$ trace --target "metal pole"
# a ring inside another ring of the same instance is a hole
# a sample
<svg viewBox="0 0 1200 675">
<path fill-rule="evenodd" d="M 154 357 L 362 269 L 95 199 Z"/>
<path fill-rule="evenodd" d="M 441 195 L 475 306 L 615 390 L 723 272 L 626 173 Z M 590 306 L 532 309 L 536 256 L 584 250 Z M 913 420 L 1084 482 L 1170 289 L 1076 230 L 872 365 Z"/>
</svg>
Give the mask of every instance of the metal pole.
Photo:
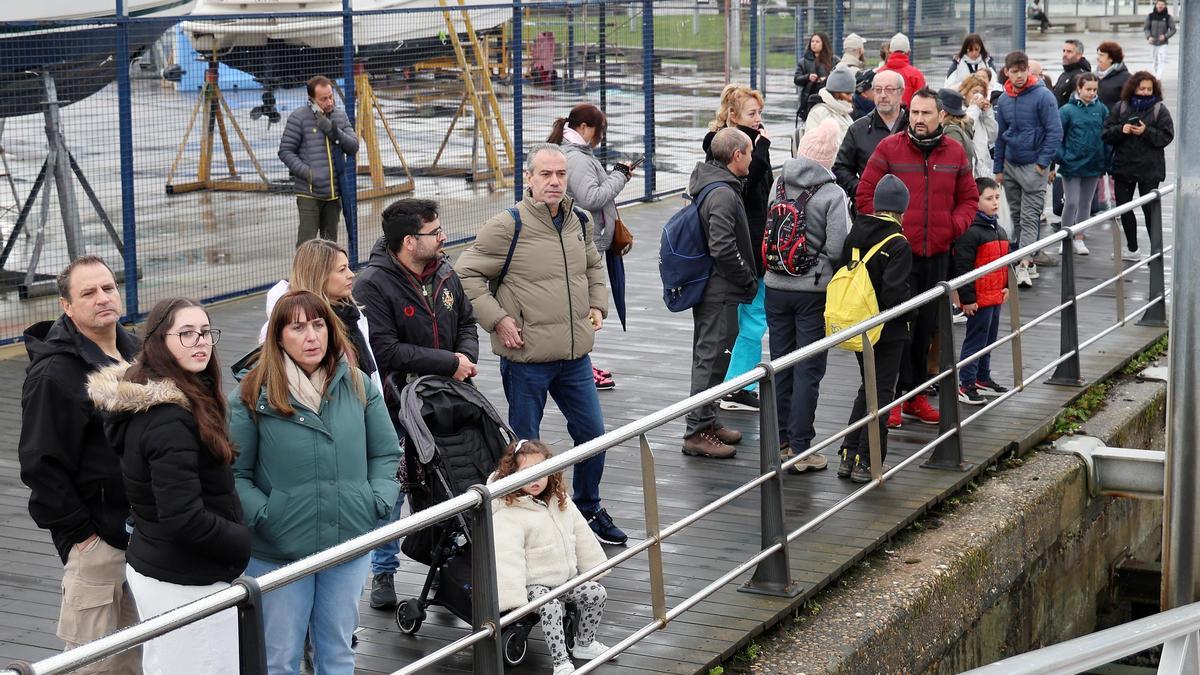
<svg viewBox="0 0 1200 675">
<path fill-rule="evenodd" d="M 520 202 L 524 197 L 523 172 L 524 158 L 523 135 L 523 13 L 522 0 L 513 0 L 513 26 L 511 46 L 512 51 L 513 123 L 513 140 L 515 148 L 514 183 L 514 202 Z"/>
<path fill-rule="evenodd" d="M 128 72 L 129 52 L 127 13 L 124 0 L 116 0 L 116 13 L 120 23 L 117 33 L 117 78 L 118 90 L 120 174 L 122 195 L 122 217 L 123 245 L 122 250 L 125 290 L 125 315 L 128 320 L 136 320 L 139 314 L 139 294 L 137 268 L 137 246 L 134 181 L 134 164 L 132 136 L 131 85 Z"/>
<path fill-rule="evenodd" d="M 949 376 L 941 381 L 938 387 L 940 419 L 939 426 L 939 437 L 952 430 L 957 431 L 943 440 L 921 466 L 924 468 L 966 471 L 972 468 L 973 464 L 964 462 L 962 454 L 962 432 L 957 400 L 958 382 L 957 356 L 954 343 L 953 320 L 951 309 L 952 290 L 949 282 L 942 282 L 938 284 L 945 290 L 945 297 L 938 300 L 938 333 L 940 337 L 939 372 L 950 372 Z"/>
<path fill-rule="evenodd" d="M 569 90 L 574 87 L 575 81 L 575 75 L 574 60 L 576 39 L 575 32 L 574 9 L 572 5 L 567 5 L 566 10 L 566 16 L 568 39 L 568 44 L 566 52 L 566 75 L 564 84 L 564 88 Z"/>
<path fill-rule="evenodd" d="M 480 494 L 483 502 L 469 513 L 473 537 L 471 544 L 472 628 L 476 631 L 491 626 L 493 634 L 477 643 L 472 647 L 473 673 L 480 675 L 502 675 L 504 671 L 502 633 L 500 629 L 500 615 L 492 511 L 492 494 L 486 486 L 474 485 L 470 489 Z"/>
<path fill-rule="evenodd" d="M 598 35 L 599 45 L 599 84 L 600 90 L 599 101 L 601 111 L 607 114 L 607 18 L 606 3 L 602 2 L 599 5 L 599 31 Z M 608 146 L 606 137 L 602 137 L 600 159 L 606 169 L 608 165 Z"/>
<path fill-rule="evenodd" d="M 654 63 L 655 56 L 654 49 L 655 37 L 653 4 L 651 0 L 643 0 L 642 6 L 643 18 L 643 84 L 645 96 L 644 109 L 644 151 L 646 159 L 644 165 L 644 201 L 651 201 L 655 192 L 656 179 L 655 160 L 655 149 L 656 145 L 655 132 Z"/>
<path fill-rule="evenodd" d="M 1172 319 L 1169 332 L 1171 349 L 1168 363 L 1166 452 L 1167 458 L 1163 537 L 1163 585 L 1161 603 L 1163 611 L 1200 600 L 1200 575 L 1196 571 L 1200 558 L 1200 538 L 1198 534 L 1200 507 L 1200 426 L 1195 413 L 1195 400 L 1192 390 L 1200 374 L 1194 358 L 1197 348 L 1197 328 L 1200 324 L 1200 266 L 1176 263 L 1172 275 Z M 1196 108 L 1200 103 L 1200 40 L 1180 41 L 1179 129 L 1194 128 L 1200 121 Z M 1189 161 L 1178 161 L 1175 214 L 1196 213 L 1200 208 L 1200 164 Z M 1187 227 L 1176 227 L 1173 256 L 1176 261 L 1188 261 L 1200 256 L 1200 236 Z M 1180 134 L 1177 158 L 1195 157 L 1200 150 L 1200 137 L 1193 133 Z M 1200 11 L 1189 11 L 1183 14 L 1183 35 L 1200 35 Z"/>
<path fill-rule="evenodd" d="M 759 563 L 752 578 L 738 590 L 744 592 L 789 597 L 793 597 L 801 591 L 791 578 L 783 510 L 781 461 L 779 455 L 779 423 L 776 402 L 775 371 L 769 363 L 758 364 L 768 372 L 767 377 L 760 382 L 760 474 L 775 472 L 774 480 L 764 483 L 760 490 L 760 524 L 761 546 L 764 550 L 780 542 L 784 543 L 780 550 Z M 793 373 L 789 370 L 782 373 L 786 377 L 791 377 Z"/>
<path fill-rule="evenodd" d="M 354 74 L 354 33 L 351 0 L 342 0 L 343 57 L 344 100 L 346 114 L 352 127 L 356 129 L 356 84 Z M 347 218 L 346 226 L 349 258 L 351 263 L 356 265 L 360 262 L 357 226 L 357 157 L 347 156 L 342 164 L 347 176 L 345 183 L 350 189 L 343 189 L 342 199 L 349 202 L 344 209 Z M 373 119 L 366 122 L 373 124 Z"/>
<path fill-rule="evenodd" d="M 844 0 L 835 0 L 834 5 L 834 24 L 833 48 L 836 54 L 843 44 L 844 34 Z"/>
<path fill-rule="evenodd" d="M 750 46 L 750 62 L 749 66 L 750 72 L 750 86 L 752 89 L 756 88 L 758 76 L 759 62 L 758 40 L 760 39 L 758 18 L 759 16 L 759 7 L 758 0 L 750 0 L 750 8 L 749 12 L 750 22 L 749 40 Z"/>
<path fill-rule="evenodd" d="M 917 0 L 909 0 L 907 4 L 908 8 L 907 32 L 910 42 L 910 47 L 915 45 L 915 38 L 917 15 Z M 910 62 L 916 64 L 915 51 L 910 49 Z"/>
<path fill-rule="evenodd" d="M 1013 37 L 1013 49 L 1019 51 L 1025 51 L 1026 47 L 1026 31 L 1025 0 L 1011 0 L 1010 6 L 1011 16 L 1011 25 Z"/>
<path fill-rule="evenodd" d="M 1078 325 L 1078 298 L 1076 294 L 1073 245 L 1070 236 L 1062 239 L 1061 270 L 1061 284 L 1060 299 L 1062 303 L 1068 303 L 1060 315 L 1060 355 L 1073 354 L 1057 366 L 1053 375 L 1046 383 L 1050 384 L 1069 386 L 1082 386 L 1084 382 L 1081 376 L 1080 361 L 1078 351 L 1079 342 Z"/>
<path fill-rule="evenodd" d="M 976 24 L 977 20 L 976 13 L 976 0 L 970 0 L 969 5 L 969 33 L 976 33 Z"/>
</svg>

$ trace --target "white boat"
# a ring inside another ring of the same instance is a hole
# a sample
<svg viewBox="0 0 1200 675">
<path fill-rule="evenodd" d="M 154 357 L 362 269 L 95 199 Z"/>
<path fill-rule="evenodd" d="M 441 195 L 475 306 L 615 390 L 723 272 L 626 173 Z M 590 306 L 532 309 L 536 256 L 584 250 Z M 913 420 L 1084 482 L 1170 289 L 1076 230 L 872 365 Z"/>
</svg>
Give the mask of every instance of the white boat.
<svg viewBox="0 0 1200 675">
<path fill-rule="evenodd" d="M 91 95 L 115 79 L 118 65 L 115 61 L 116 27 L 113 23 L 54 24 L 60 20 L 112 19 L 115 15 L 115 0 L 43 0 L 28 3 L 9 0 L 0 3 L 0 89 L 6 93 L 0 99 L 0 118 L 43 112 L 45 98 L 44 73 L 54 76 L 58 101 L 65 106 Z M 160 18 L 188 14 L 197 0 L 126 0 L 126 14 L 134 18 Z M 130 58 L 134 58 L 159 38 L 169 25 L 163 21 L 135 21 L 128 24 Z M 35 24 L 14 24 L 9 22 L 39 22 Z"/>
</svg>

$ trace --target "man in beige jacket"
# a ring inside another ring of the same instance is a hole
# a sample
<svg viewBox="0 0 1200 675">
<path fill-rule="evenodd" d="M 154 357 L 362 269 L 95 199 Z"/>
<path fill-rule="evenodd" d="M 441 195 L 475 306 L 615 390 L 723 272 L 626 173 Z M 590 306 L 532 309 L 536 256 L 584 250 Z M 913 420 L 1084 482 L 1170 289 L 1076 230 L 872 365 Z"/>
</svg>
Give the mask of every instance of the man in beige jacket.
<svg viewBox="0 0 1200 675">
<path fill-rule="evenodd" d="M 590 352 L 607 312 L 604 262 L 593 241 L 586 213 L 573 207 L 573 201 L 565 195 L 567 176 L 566 160 L 558 145 L 543 143 L 529 149 L 525 172 L 526 196 L 517 205 L 489 219 L 454 265 L 480 325 L 491 334 L 492 349 L 500 358 L 501 377 L 509 407 L 509 424 L 519 438 L 537 439 L 547 397 L 552 396 L 567 421 L 568 432 L 577 446 L 604 434 L 603 415 L 592 376 Z M 605 459 L 602 453 L 573 467 L 573 500 L 602 543 L 621 545 L 628 539 L 601 507 L 599 489 Z"/>
</svg>

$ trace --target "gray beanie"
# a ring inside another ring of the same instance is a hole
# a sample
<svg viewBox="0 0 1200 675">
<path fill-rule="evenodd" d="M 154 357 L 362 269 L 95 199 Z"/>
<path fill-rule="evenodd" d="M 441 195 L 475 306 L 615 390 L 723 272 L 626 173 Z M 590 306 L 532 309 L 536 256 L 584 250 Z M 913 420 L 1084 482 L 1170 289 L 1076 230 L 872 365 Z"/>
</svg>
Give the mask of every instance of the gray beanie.
<svg viewBox="0 0 1200 675">
<path fill-rule="evenodd" d="M 893 174 L 887 174 L 878 183 L 874 193 L 874 212 L 888 211 L 886 212 L 903 213 L 909 205 L 909 191 L 903 182 Z"/>
<path fill-rule="evenodd" d="M 828 77 L 825 88 L 831 93 L 853 93 L 855 89 L 856 81 L 854 76 L 848 68 L 839 67 L 834 69 Z"/>
</svg>

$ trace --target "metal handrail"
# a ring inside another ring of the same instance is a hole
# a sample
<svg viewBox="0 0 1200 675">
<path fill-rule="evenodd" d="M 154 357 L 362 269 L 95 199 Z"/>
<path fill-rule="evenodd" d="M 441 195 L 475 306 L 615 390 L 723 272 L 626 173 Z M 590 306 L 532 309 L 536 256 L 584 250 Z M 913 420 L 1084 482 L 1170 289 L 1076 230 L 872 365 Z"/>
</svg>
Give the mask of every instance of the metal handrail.
<svg viewBox="0 0 1200 675">
<path fill-rule="evenodd" d="M 903 316 L 928 303 L 947 299 L 950 292 L 1059 242 L 1069 246 L 1071 237 L 1175 191 L 1171 184 L 1032 243 L 982 267 L 922 293 L 893 308 L 725 382 L 677 402 L 519 472 L 463 494 L 258 577 L 258 583 L 264 593 L 366 554 L 380 545 L 445 520 L 471 512 L 538 479 L 560 471 L 632 439 L 641 438 L 644 457 L 650 450 L 644 435 L 698 408 L 754 383 L 768 383 L 776 373 L 829 350 L 848 339 Z M 656 612 L 656 618 L 576 671 L 585 674 L 630 647 L 772 556 L 786 553 L 786 545 L 816 527 L 960 433 L 960 429 L 1069 360 L 1078 358 L 1079 352 L 1133 317 L 1165 301 L 1165 294 L 1120 317 L 1114 326 L 1065 352 L 1027 377 L 1019 378 L 1012 390 L 947 430 L 884 473 L 880 462 L 872 461 L 873 480 L 791 532 L 779 532 L 774 541 L 668 611 Z M 535 600 L 492 620 L 483 621 L 470 633 L 396 672 L 410 674 L 470 646 L 499 638 L 499 630 L 590 579 L 647 550 L 754 489 L 777 485 L 783 469 L 826 447 L 851 430 L 863 427 L 915 393 L 881 407 L 870 406 L 868 413 L 784 465 L 776 459 L 773 466 L 719 498 L 601 564 L 573 578 Z M 117 653 L 247 601 L 248 589 L 238 584 L 92 642 L 32 664 L 21 671 L 42 674 L 62 673 Z M 1020 340 L 1020 335 L 1092 293 L 1086 290 L 999 338 L 998 343 Z M 955 375 L 958 366 L 969 362 L 977 356 L 959 362 L 955 359 L 928 382 L 934 382 Z M 491 561 L 492 579 L 474 588 L 494 595 L 494 550 L 480 552 Z M 663 583 L 661 566 L 652 565 L 651 584 L 661 589 Z M 1163 258 L 1169 247 L 1137 263 L 1142 266 Z M 18 672 L 4 669 L 0 675 Z"/>
</svg>

